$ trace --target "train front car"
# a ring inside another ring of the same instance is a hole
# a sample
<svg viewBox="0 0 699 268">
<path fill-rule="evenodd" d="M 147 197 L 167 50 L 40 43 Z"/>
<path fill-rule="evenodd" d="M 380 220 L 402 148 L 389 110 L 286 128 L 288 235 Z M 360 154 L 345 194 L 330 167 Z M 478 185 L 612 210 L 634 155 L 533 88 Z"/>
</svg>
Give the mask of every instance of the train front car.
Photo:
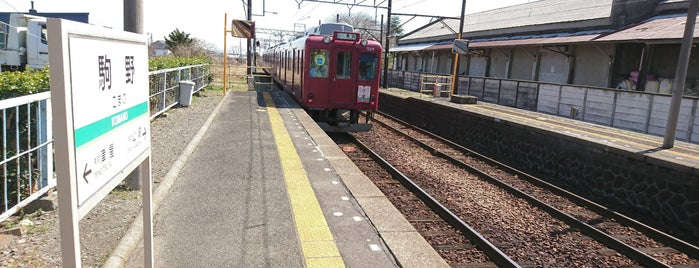
<svg viewBox="0 0 699 268">
<path fill-rule="evenodd" d="M 303 91 L 301 96 L 297 96 L 301 104 L 326 132 L 356 132 L 367 131 L 371 129 L 370 119 L 378 106 L 379 79 L 382 48 L 380 44 L 374 40 L 361 39 L 359 33 L 335 31 L 332 35 L 309 35 L 305 41 L 304 52 L 304 76 Z M 360 123 L 359 117 L 362 112 L 366 113 L 366 119 Z"/>
</svg>

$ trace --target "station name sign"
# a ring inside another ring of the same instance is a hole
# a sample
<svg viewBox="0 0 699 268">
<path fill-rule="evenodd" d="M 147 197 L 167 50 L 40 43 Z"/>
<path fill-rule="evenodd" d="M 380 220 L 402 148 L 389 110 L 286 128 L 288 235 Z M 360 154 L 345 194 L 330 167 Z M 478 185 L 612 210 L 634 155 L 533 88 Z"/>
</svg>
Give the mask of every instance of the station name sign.
<svg viewBox="0 0 699 268">
<path fill-rule="evenodd" d="M 132 171 L 150 152 L 150 127 L 147 48 L 146 40 L 140 35 L 106 29 L 94 26 L 62 21 L 62 36 L 50 36 L 50 43 L 62 42 L 61 51 L 50 51 L 52 99 L 54 103 L 54 118 L 57 136 L 65 140 L 56 139 L 56 163 L 71 168 L 70 172 L 65 174 L 74 184 L 76 203 L 82 217 Z"/>
</svg>

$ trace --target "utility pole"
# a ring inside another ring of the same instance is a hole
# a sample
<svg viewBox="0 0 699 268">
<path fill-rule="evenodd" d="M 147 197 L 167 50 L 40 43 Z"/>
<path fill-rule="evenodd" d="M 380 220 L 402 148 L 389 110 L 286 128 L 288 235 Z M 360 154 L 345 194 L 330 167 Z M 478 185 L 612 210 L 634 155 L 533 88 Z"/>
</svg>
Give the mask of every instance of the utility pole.
<svg viewBox="0 0 699 268">
<path fill-rule="evenodd" d="M 247 73 L 249 76 L 252 75 L 252 54 L 251 39 L 247 37 Z M 247 11 L 247 19 L 248 21 L 252 21 L 252 0 L 248 0 Z"/>
<path fill-rule="evenodd" d="M 143 0 L 124 0 L 124 31 L 142 34 L 143 32 Z"/>
<path fill-rule="evenodd" d="M 685 86 L 687 72 L 693 38 L 694 30 L 695 26 L 699 0 L 690 0 L 685 27 L 684 35 L 682 40 L 678 62 L 675 74 L 674 86 L 665 133 L 664 142 L 662 148 L 667 149 L 674 147 L 674 143 L 683 93 Z"/>
<path fill-rule="evenodd" d="M 379 42 L 383 45 L 384 45 L 387 39 L 382 39 L 384 35 L 383 36 L 384 20 L 384 16 L 382 13 L 381 18 L 380 31 L 379 38 L 380 38 Z M 384 63 L 387 64 L 387 63 L 388 62 Z"/>
<path fill-rule="evenodd" d="M 388 65 L 389 55 L 390 43 L 391 23 L 392 1 L 393 0 L 388 0 L 387 18 L 386 35 L 386 40 L 384 54 L 384 63 L 383 84 L 382 88 L 387 88 L 388 78 Z"/>
<path fill-rule="evenodd" d="M 123 12 L 124 22 L 124 31 L 132 32 L 134 33 L 143 34 L 143 4 L 142 0 L 124 0 L 123 4 L 124 14 Z M 125 180 L 127 185 L 131 188 L 139 191 L 142 187 L 139 175 L 140 166 L 132 172 Z"/>
<path fill-rule="evenodd" d="M 452 82 L 451 94 L 457 94 L 458 88 L 458 84 L 459 58 L 460 54 L 456 53 L 454 56 Z M 457 39 L 461 39 L 462 38 L 462 34 L 464 30 L 464 24 L 465 14 L 466 0 L 463 0 L 462 5 L 462 9 L 461 13 L 459 26 L 459 30 L 457 34 Z"/>
</svg>

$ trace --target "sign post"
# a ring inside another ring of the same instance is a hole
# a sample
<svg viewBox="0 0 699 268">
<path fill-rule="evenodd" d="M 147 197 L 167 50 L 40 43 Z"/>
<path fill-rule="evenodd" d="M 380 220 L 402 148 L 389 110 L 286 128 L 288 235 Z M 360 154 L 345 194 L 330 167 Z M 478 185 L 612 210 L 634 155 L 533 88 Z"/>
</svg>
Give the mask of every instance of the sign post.
<svg viewBox="0 0 699 268">
<path fill-rule="evenodd" d="M 48 19 L 49 51 L 51 94 L 53 104 L 55 152 L 63 266 L 68 267 L 81 267 L 78 222 L 134 170 L 138 169 L 139 178 L 142 182 L 144 218 L 144 251 L 146 267 L 153 267 L 152 244 L 152 224 L 150 158 L 150 123 L 148 77 L 147 44 L 145 36 L 59 19 Z"/>
</svg>

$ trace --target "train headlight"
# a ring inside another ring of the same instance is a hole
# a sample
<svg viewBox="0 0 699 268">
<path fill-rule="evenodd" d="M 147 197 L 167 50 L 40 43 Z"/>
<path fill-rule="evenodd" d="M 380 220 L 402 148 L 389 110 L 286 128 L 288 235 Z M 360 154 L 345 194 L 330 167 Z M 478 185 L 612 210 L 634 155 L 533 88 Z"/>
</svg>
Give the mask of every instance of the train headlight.
<svg viewBox="0 0 699 268">
<path fill-rule="evenodd" d="M 363 46 L 367 46 L 368 42 L 368 40 L 366 39 L 362 39 L 360 42 L 361 45 Z"/>
<path fill-rule="evenodd" d="M 309 104 L 314 102 L 313 101 L 314 96 L 311 92 L 309 95 L 308 93 L 307 101 Z"/>
<path fill-rule="evenodd" d="M 323 37 L 323 42 L 326 44 L 330 43 L 332 41 L 331 37 L 326 35 L 326 36 Z"/>
<path fill-rule="evenodd" d="M 370 105 L 375 105 L 376 103 L 376 96 L 373 96 L 373 94 L 370 98 Z"/>
</svg>

